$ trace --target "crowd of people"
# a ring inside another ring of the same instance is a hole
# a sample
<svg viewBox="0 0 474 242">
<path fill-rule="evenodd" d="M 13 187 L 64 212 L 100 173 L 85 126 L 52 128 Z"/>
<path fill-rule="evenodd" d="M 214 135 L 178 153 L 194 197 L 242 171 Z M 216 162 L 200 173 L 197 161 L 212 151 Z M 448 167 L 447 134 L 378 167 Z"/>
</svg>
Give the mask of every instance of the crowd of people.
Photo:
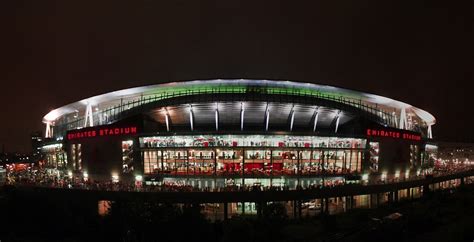
<svg viewBox="0 0 474 242">
<path fill-rule="evenodd" d="M 108 180 L 97 180 L 78 174 L 65 173 L 65 171 L 42 169 L 27 169 L 19 171 L 8 171 L 6 184 L 17 186 L 29 186 L 55 188 L 92 190 L 111 191 L 161 192 L 215 192 L 238 191 L 281 191 L 311 189 L 328 189 L 339 186 L 355 185 L 376 184 L 389 183 L 405 181 L 416 179 L 423 179 L 426 175 L 435 176 L 442 176 L 465 171 L 472 169 L 472 167 L 461 164 L 452 164 L 437 164 L 432 168 L 419 172 L 415 175 L 405 174 L 399 176 L 392 174 L 384 177 L 384 175 L 366 177 L 350 184 L 343 179 L 335 180 L 328 179 L 320 183 L 313 183 L 303 187 L 299 183 L 295 186 L 282 185 L 264 186 L 260 183 L 246 184 L 244 185 L 233 182 L 227 183 L 222 186 L 205 187 L 195 186 L 182 182 L 170 181 L 166 181 L 147 183 L 135 180 L 131 181 Z"/>
</svg>

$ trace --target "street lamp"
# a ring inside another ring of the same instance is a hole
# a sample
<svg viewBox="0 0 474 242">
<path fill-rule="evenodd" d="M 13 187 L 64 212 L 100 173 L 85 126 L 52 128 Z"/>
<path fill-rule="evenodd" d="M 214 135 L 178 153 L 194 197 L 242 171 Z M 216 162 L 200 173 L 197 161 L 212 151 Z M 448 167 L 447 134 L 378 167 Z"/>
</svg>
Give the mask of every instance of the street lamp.
<svg viewBox="0 0 474 242">
<path fill-rule="evenodd" d="M 381 176 L 381 180 L 384 181 L 386 180 L 387 176 L 387 172 L 383 172 Z"/>
<path fill-rule="evenodd" d="M 135 181 L 140 182 L 144 181 L 143 180 L 143 179 L 142 175 L 136 175 L 135 177 Z"/>
<path fill-rule="evenodd" d="M 368 181 L 369 176 L 367 175 L 369 174 L 363 174 L 362 177 L 363 182 L 364 181 Z"/>
<path fill-rule="evenodd" d="M 114 173 L 112 175 L 112 182 L 117 183 L 119 182 L 119 178 L 118 174 Z"/>
</svg>

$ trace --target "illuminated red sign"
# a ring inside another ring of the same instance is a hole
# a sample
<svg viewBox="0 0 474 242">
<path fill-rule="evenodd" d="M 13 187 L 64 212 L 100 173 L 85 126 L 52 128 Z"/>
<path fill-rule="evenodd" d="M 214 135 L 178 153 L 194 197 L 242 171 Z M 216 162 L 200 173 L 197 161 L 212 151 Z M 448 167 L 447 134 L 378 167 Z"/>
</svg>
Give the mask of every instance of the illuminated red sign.
<svg viewBox="0 0 474 242">
<path fill-rule="evenodd" d="M 367 129 L 367 133 L 366 131 L 367 136 L 372 137 L 384 137 L 400 139 L 417 141 L 421 141 L 421 135 L 400 131 L 385 130 L 379 129 Z"/>
<path fill-rule="evenodd" d="M 131 127 L 108 127 L 100 128 L 92 130 L 81 130 L 70 132 L 67 135 L 67 140 L 80 139 L 84 138 L 101 137 L 115 136 L 126 135 L 133 135 L 137 133 L 137 127 L 133 126 Z"/>
</svg>

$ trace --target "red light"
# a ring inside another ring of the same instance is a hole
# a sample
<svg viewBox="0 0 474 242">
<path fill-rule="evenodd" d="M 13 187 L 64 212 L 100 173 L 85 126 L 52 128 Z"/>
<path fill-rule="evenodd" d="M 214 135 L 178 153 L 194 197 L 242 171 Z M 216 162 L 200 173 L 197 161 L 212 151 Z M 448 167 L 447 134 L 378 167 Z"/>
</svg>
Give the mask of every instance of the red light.
<svg viewBox="0 0 474 242">
<path fill-rule="evenodd" d="M 367 133 L 366 131 L 367 136 L 374 137 L 383 137 L 394 138 L 408 140 L 421 141 L 421 135 L 408 133 L 399 131 L 395 131 L 378 129 L 367 129 Z"/>
<path fill-rule="evenodd" d="M 93 130 L 77 131 L 68 133 L 67 135 L 67 139 L 69 140 L 86 138 L 97 137 L 97 136 L 102 137 L 112 136 L 127 135 L 132 135 L 137 133 L 137 127 L 133 126 L 129 127 L 108 127 L 100 128 Z"/>
</svg>

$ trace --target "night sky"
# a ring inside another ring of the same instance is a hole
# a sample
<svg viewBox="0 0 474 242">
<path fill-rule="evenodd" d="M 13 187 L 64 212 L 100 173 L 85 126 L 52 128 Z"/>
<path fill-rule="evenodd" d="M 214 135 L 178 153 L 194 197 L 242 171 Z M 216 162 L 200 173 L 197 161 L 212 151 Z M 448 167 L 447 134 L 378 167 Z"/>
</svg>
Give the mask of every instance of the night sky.
<svg viewBox="0 0 474 242">
<path fill-rule="evenodd" d="M 44 129 L 41 119 L 47 112 L 62 105 L 105 92 L 136 86 L 179 80 L 225 78 L 253 78 L 298 80 L 340 86 L 369 92 L 401 100 L 431 112 L 439 122 L 432 128 L 436 139 L 474 142 L 473 85 L 474 43 L 473 34 L 473 1 L 328 1 L 321 3 L 298 1 L 192 1 L 151 1 L 0 1 L 0 68 L 1 98 L 0 144 L 5 144 L 6 151 L 30 151 L 30 132 Z"/>
</svg>

